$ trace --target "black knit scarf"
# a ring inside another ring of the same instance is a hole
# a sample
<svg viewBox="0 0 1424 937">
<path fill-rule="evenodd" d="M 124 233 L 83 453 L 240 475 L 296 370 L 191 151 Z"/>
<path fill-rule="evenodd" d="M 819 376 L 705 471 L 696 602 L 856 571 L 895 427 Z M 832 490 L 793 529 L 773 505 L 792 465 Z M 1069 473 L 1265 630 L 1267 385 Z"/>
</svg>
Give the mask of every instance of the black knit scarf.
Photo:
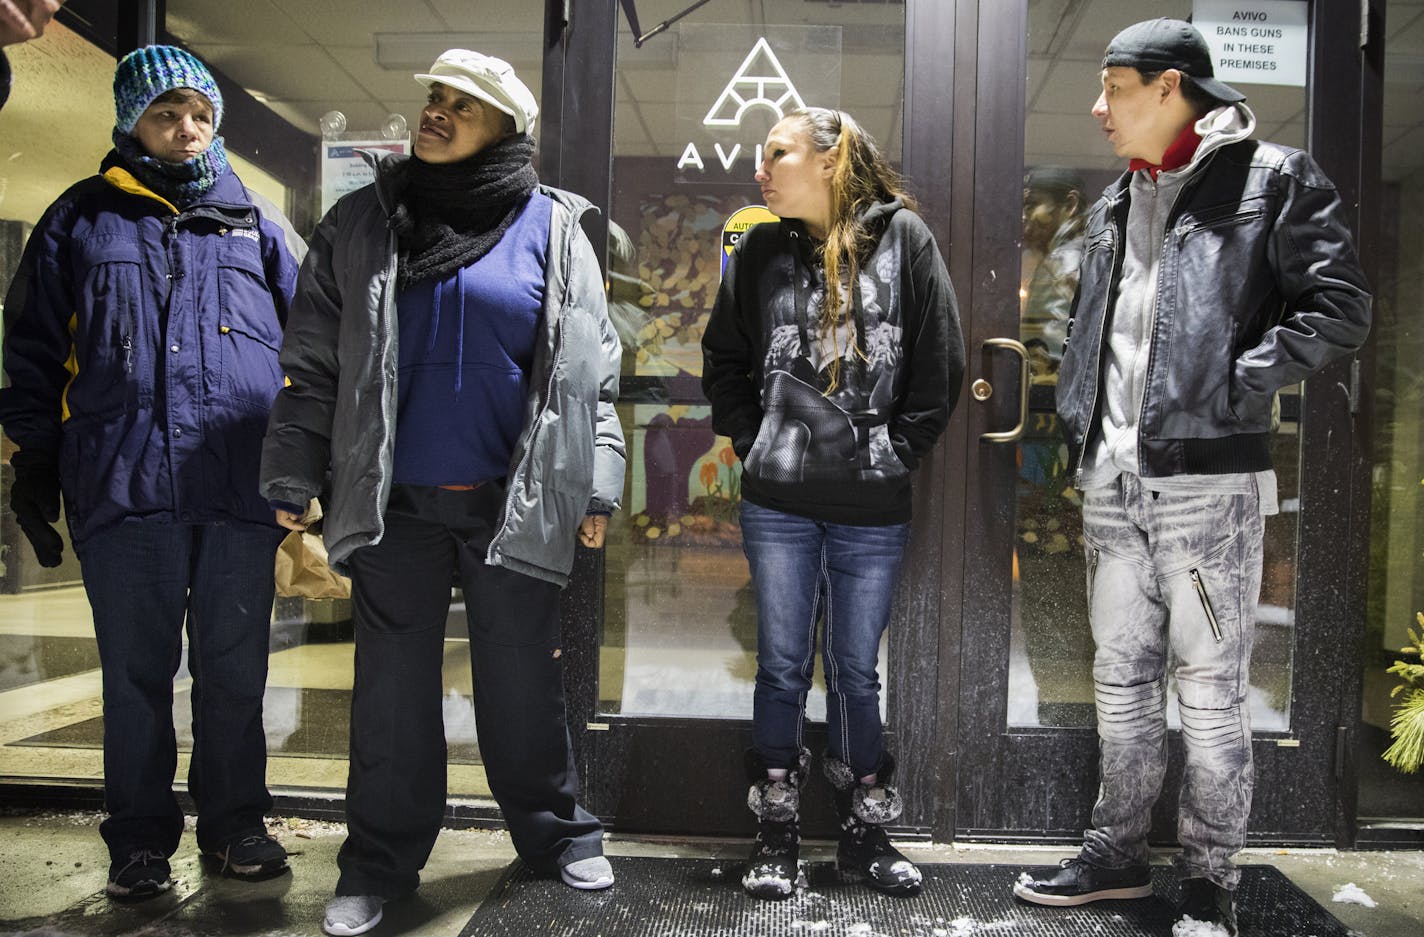
<svg viewBox="0 0 1424 937">
<path fill-rule="evenodd" d="M 450 164 L 432 164 L 413 157 L 397 168 L 396 190 L 403 193 L 389 224 L 399 237 L 399 287 L 426 279 L 443 279 L 481 258 L 495 246 L 513 222 L 521 202 L 539 183 L 531 162 L 535 144 L 528 135 L 520 134 L 495 143 L 465 160 Z"/>
</svg>

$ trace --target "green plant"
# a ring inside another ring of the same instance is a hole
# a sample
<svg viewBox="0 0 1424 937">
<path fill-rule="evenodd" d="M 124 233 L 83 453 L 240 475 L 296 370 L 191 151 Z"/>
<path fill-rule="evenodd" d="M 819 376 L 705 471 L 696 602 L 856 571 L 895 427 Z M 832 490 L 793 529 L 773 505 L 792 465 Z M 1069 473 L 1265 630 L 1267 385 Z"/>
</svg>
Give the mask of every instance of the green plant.
<svg viewBox="0 0 1424 937">
<path fill-rule="evenodd" d="M 1393 742 L 1382 756 L 1389 764 L 1406 773 L 1414 773 L 1424 762 L 1424 655 L 1424 642 L 1420 639 L 1424 631 L 1424 612 L 1417 613 L 1417 620 L 1421 627 L 1421 633 L 1409 630 L 1410 645 L 1401 649 L 1404 654 L 1412 655 L 1421 661 L 1398 660 L 1386 672 L 1397 675 L 1404 682 L 1392 689 L 1391 696 L 1401 698 L 1395 705 L 1390 727 Z"/>
</svg>

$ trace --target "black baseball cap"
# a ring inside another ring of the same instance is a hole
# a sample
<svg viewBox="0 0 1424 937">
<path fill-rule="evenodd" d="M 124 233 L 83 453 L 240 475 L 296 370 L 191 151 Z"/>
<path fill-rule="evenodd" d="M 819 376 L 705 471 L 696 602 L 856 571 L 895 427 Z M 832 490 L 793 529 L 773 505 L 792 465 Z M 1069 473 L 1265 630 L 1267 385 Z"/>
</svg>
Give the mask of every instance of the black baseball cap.
<svg viewBox="0 0 1424 937">
<path fill-rule="evenodd" d="M 1225 103 L 1235 103 L 1245 100 L 1245 95 L 1214 77 L 1211 52 L 1203 36 L 1189 23 L 1178 19 L 1158 18 L 1129 26 L 1114 37 L 1105 51 L 1102 67 L 1132 67 L 1142 72 L 1153 73 L 1174 68 L 1212 97 Z"/>
</svg>

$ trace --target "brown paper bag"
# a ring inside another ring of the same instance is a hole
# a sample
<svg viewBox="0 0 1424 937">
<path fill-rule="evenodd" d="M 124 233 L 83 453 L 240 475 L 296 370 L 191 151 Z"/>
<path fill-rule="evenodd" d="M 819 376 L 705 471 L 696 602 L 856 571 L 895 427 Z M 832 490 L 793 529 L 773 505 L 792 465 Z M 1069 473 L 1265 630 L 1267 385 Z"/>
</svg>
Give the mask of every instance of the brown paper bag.
<svg viewBox="0 0 1424 937">
<path fill-rule="evenodd" d="M 317 500 L 313 499 L 301 521 L 309 528 L 305 531 L 289 531 L 279 546 L 275 561 L 276 592 L 279 596 L 315 599 L 348 599 L 351 594 L 351 581 L 333 571 L 327 563 L 327 552 L 320 535 L 311 531 L 311 526 L 321 520 L 321 509 Z"/>
</svg>

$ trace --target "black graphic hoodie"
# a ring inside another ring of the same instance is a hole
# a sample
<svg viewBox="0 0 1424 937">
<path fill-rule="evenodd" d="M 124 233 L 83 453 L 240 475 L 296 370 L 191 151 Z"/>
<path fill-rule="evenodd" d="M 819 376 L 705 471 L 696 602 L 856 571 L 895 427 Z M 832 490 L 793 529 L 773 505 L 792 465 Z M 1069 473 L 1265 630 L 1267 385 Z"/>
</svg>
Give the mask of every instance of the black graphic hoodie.
<svg viewBox="0 0 1424 937">
<path fill-rule="evenodd" d="M 703 339 L 703 390 L 712 405 L 714 430 L 729 437 L 743 465 L 742 497 L 761 506 L 830 523 L 871 526 L 907 522 L 911 514 L 911 472 L 943 432 L 956 401 L 964 369 L 964 352 L 954 291 L 935 241 L 922 220 L 899 201 L 871 206 L 862 221 L 880 234 L 875 249 L 859 268 L 856 289 L 847 291 L 850 309 L 838 337 L 821 333 L 820 316 L 826 285 L 818 254 L 802 222 L 790 220 L 757 225 L 743 235 L 730 257 Z M 841 356 L 837 389 L 828 393 L 831 360 Z M 847 352 L 852 327 L 864 357 Z"/>
</svg>

